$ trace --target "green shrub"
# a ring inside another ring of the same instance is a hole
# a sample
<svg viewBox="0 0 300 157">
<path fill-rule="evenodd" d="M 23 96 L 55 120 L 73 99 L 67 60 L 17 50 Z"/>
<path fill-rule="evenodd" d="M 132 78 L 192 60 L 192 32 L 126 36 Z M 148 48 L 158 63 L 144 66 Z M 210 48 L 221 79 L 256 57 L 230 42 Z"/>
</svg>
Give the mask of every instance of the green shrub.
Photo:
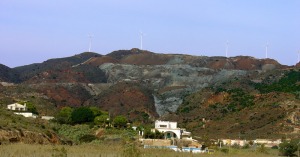
<svg viewBox="0 0 300 157">
<path fill-rule="evenodd" d="M 71 119 L 71 115 L 73 111 L 73 109 L 69 107 L 63 107 L 55 116 L 55 121 L 56 121 L 61 124 L 70 124 L 72 120 Z"/>
<path fill-rule="evenodd" d="M 82 143 L 88 143 L 92 142 L 92 141 L 97 139 L 96 136 L 89 134 L 87 134 L 82 136 L 79 138 L 79 141 Z"/>
<path fill-rule="evenodd" d="M 101 125 L 99 126 L 105 127 L 109 122 L 109 116 L 104 114 L 99 116 L 98 116 L 94 118 L 94 123 L 97 125 Z"/>
<path fill-rule="evenodd" d="M 242 148 L 243 149 L 249 149 L 250 147 L 250 145 L 249 144 L 245 144 Z"/>
<path fill-rule="evenodd" d="M 229 153 L 229 149 L 227 148 L 222 148 L 220 151 L 227 154 Z"/>
<path fill-rule="evenodd" d="M 92 110 L 90 108 L 86 107 L 81 107 L 77 108 L 73 111 L 71 115 L 72 123 L 75 124 L 80 124 L 88 122 L 92 122 L 94 119 L 94 114 Z"/>
<path fill-rule="evenodd" d="M 266 148 L 264 144 L 260 145 L 257 149 L 257 152 L 268 154 L 267 148 Z"/>
<path fill-rule="evenodd" d="M 267 93 L 275 91 L 279 92 L 294 93 L 296 96 L 298 91 L 299 93 L 300 85 L 296 83 L 300 81 L 300 71 L 296 71 L 292 70 L 288 72 L 287 72 L 284 77 L 282 77 L 279 81 L 271 83 L 272 84 L 260 83 L 256 84 L 255 87 L 258 90 L 262 93 Z"/>
<path fill-rule="evenodd" d="M 274 146 L 272 146 L 271 149 L 276 149 L 280 148 L 276 145 Z"/>
<path fill-rule="evenodd" d="M 127 121 L 126 117 L 119 115 L 121 116 L 116 116 L 113 121 L 114 126 L 119 127 L 117 128 L 122 128 L 126 127 L 127 123 Z"/>
<path fill-rule="evenodd" d="M 78 143 L 81 141 L 79 140 L 82 136 L 93 133 L 92 132 L 88 125 L 75 125 L 75 126 L 63 124 L 64 125 L 60 125 L 56 126 L 57 133 L 61 136 L 66 137 L 68 139 L 73 141 L 74 142 Z"/>
<path fill-rule="evenodd" d="M 293 156 L 294 154 L 297 150 L 298 149 L 298 145 L 297 145 L 299 141 L 297 140 L 293 140 L 291 141 L 284 141 L 283 143 L 279 144 L 279 149 L 280 155 L 289 156 Z"/>
</svg>

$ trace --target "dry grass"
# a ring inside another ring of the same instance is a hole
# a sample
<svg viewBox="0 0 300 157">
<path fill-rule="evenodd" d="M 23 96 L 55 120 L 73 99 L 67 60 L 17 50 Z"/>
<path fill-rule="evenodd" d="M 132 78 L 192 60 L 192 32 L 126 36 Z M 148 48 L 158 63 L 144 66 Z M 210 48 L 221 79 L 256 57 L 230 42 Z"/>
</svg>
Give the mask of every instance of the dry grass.
<svg viewBox="0 0 300 157">
<path fill-rule="evenodd" d="M 267 154 L 260 153 L 249 150 L 238 149 L 233 149 L 227 154 L 222 153 L 217 151 L 213 155 L 209 154 L 197 154 L 183 153 L 175 152 L 171 150 L 159 149 L 148 149 L 138 148 L 138 153 L 134 154 L 124 154 L 124 147 L 121 145 L 97 144 L 93 145 L 94 144 L 85 144 L 73 146 L 51 145 L 40 145 L 18 144 L 11 144 L 9 145 L 0 145 L 0 151 L 1 157 L 67 157 L 65 156 L 74 157 L 121 157 L 126 156 L 135 157 L 213 157 L 259 157 L 272 157 L 277 156 L 277 150 L 269 150 L 269 153 Z"/>
</svg>

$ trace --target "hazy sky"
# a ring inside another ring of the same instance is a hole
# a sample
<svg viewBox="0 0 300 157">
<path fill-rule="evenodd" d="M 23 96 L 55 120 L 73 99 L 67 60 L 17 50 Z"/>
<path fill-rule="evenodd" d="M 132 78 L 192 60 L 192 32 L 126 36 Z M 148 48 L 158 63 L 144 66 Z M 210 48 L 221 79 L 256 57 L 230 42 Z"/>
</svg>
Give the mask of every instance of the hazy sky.
<svg viewBox="0 0 300 157">
<path fill-rule="evenodd" d="M 0 0 L 0 63 L 12 67 L 41 62 L 51 58 L 57 58 L 75 55 L 88 50 L 89 42 L 88 34 L 93 34 L 92 51 L 102 54 L 106 54 L 115 50 L 136 48 L 140 48 L 140 39 L 139 32 L 142 31 L 146 34 L 143 39 L 143 49 L 159 53 L 174 53 L 210 56 L 225 56 L 226 43 L 227 39 L 229 43 L 228 56 L 246 55 L 265 59 L 265 45 L 269 42 L 268 57 L 278 60 L 281 64 L 294 65 L 297 61 L 297 53 L 300 49 L 300 0 L 190 0 L 186 1 L 178 0 Z"/>
</svg>

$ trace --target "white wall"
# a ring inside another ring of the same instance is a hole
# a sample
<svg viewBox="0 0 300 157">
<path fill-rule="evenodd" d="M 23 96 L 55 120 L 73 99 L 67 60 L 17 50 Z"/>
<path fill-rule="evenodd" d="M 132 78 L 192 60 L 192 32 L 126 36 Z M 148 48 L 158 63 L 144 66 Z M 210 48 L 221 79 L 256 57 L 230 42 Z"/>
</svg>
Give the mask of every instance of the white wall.
<svg viewBox="0 0 300 157">
<path fill-rule="evenodd" d="M 176 129 L 177 127 L 177 122 L 162 121 L 157 121 L 159 120 L 155 121 L 155 128 L 158 129 L 156 128 L 161 128 Z M 167 127 L 162 127 L 162 125 L 166 126 Z"/>
<path fill-rule="evenodd" d="M 28 112 L 14 112 L 14 114 L 21 115 L 25 117 L 37 118 L 37 116 L 32 113 Z"/>
</svg>

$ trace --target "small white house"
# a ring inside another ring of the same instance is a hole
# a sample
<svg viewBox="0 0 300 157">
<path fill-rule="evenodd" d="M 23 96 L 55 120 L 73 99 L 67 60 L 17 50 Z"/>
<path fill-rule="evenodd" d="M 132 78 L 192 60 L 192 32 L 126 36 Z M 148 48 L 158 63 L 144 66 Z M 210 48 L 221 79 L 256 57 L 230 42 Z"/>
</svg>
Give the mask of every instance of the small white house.
<svg viewBox="0 0 300 157">
<path fill-rule="evenodd" d="M 14 112 L 14 114 L 21 115 L 28 118 L 28 117 L 33 118 L 37 118 L 37 115 L 34 114 L 29 112 Z"/>
<path fill-rule="evenodd" d="M 186 130 L 182 128 L 178 128 L 177 126 L 177 122 L 163 121 L 156 120 L 155 123 L 155 129 L 159 131 L 160 132 L 164 133 L 166 139 L 167 138 L 175 138 L 180 139 L 185 138 L 189 139 L 191 135 L 191 133 L 186 131 Z"/>
<path fill-rule="evenodd" d="M 7 105 L 7 109 L 15 111 L 26 111 L 27 109 L 26 104 L 23 105 L 18 103 L 14 103 L 14 104 Z"/>
<path fill-rule="evenodd" d="M 47 120 L 51 120 L 55 118 L 52 116 L 42 116 L 41 119 Z"/>
<path fill-rule="evenodd" d="M 275 140 L 267 139 L 256 139 L 254 142 L 257 144 L 265 144 L 266 147 L 278 146 L 281 142 L 282 144 L 282 140 L 280 139 Z"/>
</svg>

